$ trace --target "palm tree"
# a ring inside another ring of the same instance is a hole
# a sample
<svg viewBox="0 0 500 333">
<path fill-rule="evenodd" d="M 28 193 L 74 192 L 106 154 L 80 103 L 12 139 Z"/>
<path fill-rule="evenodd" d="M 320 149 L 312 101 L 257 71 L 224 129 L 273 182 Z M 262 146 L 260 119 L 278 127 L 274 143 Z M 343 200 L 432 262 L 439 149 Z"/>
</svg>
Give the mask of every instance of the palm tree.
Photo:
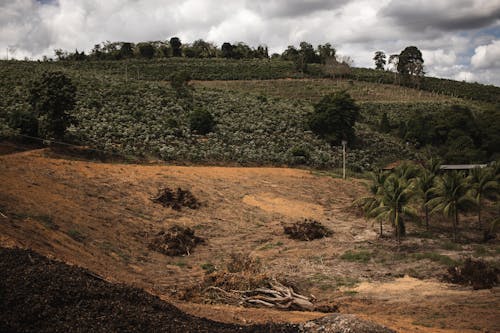
<svg viewBox="0 0 500 333">
<path fill-rule="evenodd" d="M 434 197 L 426 204 L 432 208 L 430 212 L 442 212 L 447 217 L 452 219 L 453 225 L 453 238 L 456 243 L 457 240 L 458 232 L 459 212 L 465 208 L 472 200 L 468 195 L 469 187 L 463 173 L 454 171 L 446 174 L 442 177 L 439 177 L 435 185 L 432 189 L 431 192 Z"/>
<path fill-rule="evenodd" d="M 432 192 L 431 190 L 434 185 L 434 183 L 436 176 L 432 173 L 426 169 L 422 169 L 420 176 L 416 179 L 415 183 L 416 187 L 416 191 L 423 203 L 423 209 L 425 213 L 425 220 L 426 228 L 429 229 L 429 208 L 428 203 L 432 198 Z"/>
<path fill-rule="evenodd" d="M 371 172 L 369 176 L 372 182 L 369 188 L 370 196 L 364 197 L 359 199 L 355 201 L 355 204 L 362 208 L 366 218 L 374 217 L 374 213 L 376 208 L 380 206 L 380 198 L 381 190 L 383 186 L 384 182 L 387 177 L 386 173 L 382 171 L 377 172 Z M 380 232 L 379 236 L 382 237 L 383 233 L 382 220 L 379 220 L 380 226 Z"/>
<path fill-rule="evenodd" d="M 402 178 L 397 177 L 394 173 L 385 180 L 381 189 L 380 198 L 380 206 L 374 210 L 377 219 L 384 219 L 389 220 L 395 231 L 396 237 L 399 245 L 401 242 L 401 236 L 405 236 L 405 227 L 403 215 L 412 213 L 409 209 L 408 204 L 413 193 L 412 183 Z"/>
<path fill-rule="evenodd" d="M 468 179 L 472 190 L 472 194 L 476 202 L 477 207 L 478 221 L 480 228 L 484 230 L 483 225 L 481 218 L 481 214 L 483 201 L 484 198 L 489 199 L 493 199 L 498 192 L 499 188 L 499 183 L 494 174 L 492 169 L 486 168 L 475 168 L 470 171 Z"/>
</svg>

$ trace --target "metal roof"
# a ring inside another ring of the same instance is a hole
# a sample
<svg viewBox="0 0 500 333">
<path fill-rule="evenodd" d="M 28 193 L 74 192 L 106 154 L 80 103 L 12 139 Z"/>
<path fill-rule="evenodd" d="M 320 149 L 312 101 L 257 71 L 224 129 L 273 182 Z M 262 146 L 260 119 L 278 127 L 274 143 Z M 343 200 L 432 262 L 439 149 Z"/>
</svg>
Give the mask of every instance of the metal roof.
<svg viewBox="0 0 500 333">
<path fill-rule="evenodd" d="M 468 170 L 476 168 L 482 168 L 487 167 L 487 164 L 459 164 L 455 165 L 442 165 L 441 164 L 440 169 L 445 170 Z"/>
</svg>

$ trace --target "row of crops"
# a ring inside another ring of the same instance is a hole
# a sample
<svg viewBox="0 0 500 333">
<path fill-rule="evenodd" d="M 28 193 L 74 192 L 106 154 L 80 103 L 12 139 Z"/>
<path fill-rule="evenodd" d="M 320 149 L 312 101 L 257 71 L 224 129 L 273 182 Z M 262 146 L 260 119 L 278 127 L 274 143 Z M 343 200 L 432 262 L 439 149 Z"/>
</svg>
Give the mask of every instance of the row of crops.
<svg viewBox="0 0 500 333">
<path fill-rule="evenodd" d="M 73 113 L 77 124 L 69 129 L 69 136 L 72 140 L 104 150 L 129 155 L 152 155 L 168 161 L 185 162 L 220 163 L 235 162 L 245 165 L 305 165 L 321 168 L 332 168 L 341 166 L 341 147 L 332 147 L 306 129 L 305 118 L 312 110 L 311 103 L 281 98 L 262 98 L 261 95 L 198 87 L 194 92 L 192 101 L 178 100 L 168 83 L 132 80 L 125 83 L 122 77 L 110 76 L 99 78 L 82 70 L 73 70 L 66 70 L 78 88 L 78 103 Z M 389 135 L 379 133 L 360 123 L 357 129 L 359 139 L 348 155 L 348 162 L 353 169 L 360 171 L 370 169 L 386 160 L 411 156 L 411 150 Z M 5 96 L 0 105 L 0 122 L 6 123 L 10 113 L 30 109 L 25 100 L 29 79 L 40 69 L 34 64 L 19 63 L 18 67 L 15 63 L 1 67 L 0 92 Z M 205 136 L 195 135 L 189 128 L 189 113 L 196 109 L 204 109 L 213 114 L 217 124 L 214 131 Z"/>
</svg>

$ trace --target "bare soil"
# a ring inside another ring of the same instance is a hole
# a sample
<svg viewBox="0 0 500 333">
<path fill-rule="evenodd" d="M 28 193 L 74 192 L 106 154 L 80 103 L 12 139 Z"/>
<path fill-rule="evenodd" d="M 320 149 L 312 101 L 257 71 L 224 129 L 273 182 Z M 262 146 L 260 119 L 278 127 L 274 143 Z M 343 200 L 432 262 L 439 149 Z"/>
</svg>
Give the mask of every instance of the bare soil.
<svg viewBox="0 0 500 333">
<path fill-rule="evenodd" d="M 205 278 L 207 267 L 221 269 L 230 261 L 232 253 L 247 253 L 262 264 L 262 269 L 267 275 L 293 282 L 301 294 L 315 296 L 318 304 L 338 306 L 341 313 L 352 313 L 403 332 L 469 332 L 500 331 L 500 288 L 481 290 L 440 282 L 448 267 L 445 260 L 459 260 L 467 256 L 481 255 L 482 259 L 498 264 L 499 245 L 497 240 L 485 245 L 476 243 L 470 235 L 478 234 L 472 218 L 462 220 L 463 243 L 450 245 L 449 224 L 433 215 L 431 222 L 431 238 L 422 226 L 408 225 L 409 234 L 398 253 L 396 243 L 390 238 L 377 238 L 378 226 L 364 220 L 352 205 L 354 200 L 366 194 L 364 181 L 354 179 L 346 181 L 318 175 L 306 170 L 282 168 L 242 168 L 94 163 L 62 156 L 42 150 L 0 155 L 0 212 L 7 217 L 0 216 L 0 246 L 30 248 L 44 255 L 86 268 L 112 282 L 126 283 L 150 292 L 192 314 L 229 323 L 302 322 L 325 315 L 318 312 L 283 311 L 186 302 L 179 300 L 186 288 L 200 284 Z M 189 227 L 206 240 L 187 256 L 171 257 L 150 249 L 148 245 L 152 237 L 174 225 Z M 153 203 L 150 198 L 156 195 L 159 185 L 189 190 L 203 205 L 196 210 L 186 209 L 179 211 Z M 305 218 L 315 219 L 334 232 L 330 237 L 306 242 L 290 239 L 284 234 L 282 226 Z M 385 225 L 387 237 L 391 231 Z"/>
</svg>

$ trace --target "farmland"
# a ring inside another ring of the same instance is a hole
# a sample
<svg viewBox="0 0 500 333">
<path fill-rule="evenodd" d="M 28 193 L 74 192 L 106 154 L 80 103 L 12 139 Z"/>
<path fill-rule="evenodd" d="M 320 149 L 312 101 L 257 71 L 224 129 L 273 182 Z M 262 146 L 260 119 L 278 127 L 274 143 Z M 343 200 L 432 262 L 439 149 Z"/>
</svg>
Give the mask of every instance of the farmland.
<svg viewBox="0 0 500 333">
<path fill-rule="evenodd" d="M 136 60 L 116 61 L 0 62 L 0 225 L 0 246 L 29 248 L 41 254 L 88 269 L 92 278 L 139 287 L 190 314 L 232 324 L 300 323 L 333 312 L 350 313 L 403 332 L 477 332 L 498 330 L 499 289 L 494 282 L 484 290 L 472 290 L 472 282 L 450 284 L 450 271 L 467 262 L 467 257 L 482 262 L 495 274 L 500 269 L 498 240 L 482 231 L 497 217 L 498 199 L 484 198 L 483 223 L 476 218 L 477 208 L 460 211 L 459 240 L 453 242 L 451 220 L 438 211 L 432 212 L 430 226 L 425 227 L 422 198 L 406 203 L 416 214 L 405 217 L 406 235 L 400 243 L 393 236 L 394 222 L 374 218 L 360 208 L 358 201 L 373 194 L 382 200 L 368 179 L 370 172 L 397 160 L 428 160 L 430 153 L 441 153 L 449 142 L 470 135 L 469 146 L 458 144 L 458 152 L 472 151 L 471 161 L 484 161 L 498 157 L 494 127 L 482 126 L 495 117 L 496 88 L 450 82 L 448 87 L 462 87 L 461 92 L 451 93 L 452 89 L 417 89 L 389 84 L 392 74 L 355 69 L 345 78 L 325 78 L 315 63 L 306 74 L 297 71 L 291 62 L 270 60 L 186 59 Z M 59 142 L 44 141 L 36 135 L 20 135 L 32 110 L 28 98 L 31 85 L 44 71 L 62 71 L 76 86 L 75 108 L 71 111 L 72 124 Z M 348 180 L 341 179 L 342 147 L 312 132 L 307 120 L 323 96 L 345 90 L 360 108 L 355 128 L 356 140 L 347 144 Z M 261 282 L 281 282 L 314 304 L 314 311 L 286 311 L 257 307 L 242 296 Z M 169 230 L 184 230 L 185 234 L 199 237 L 177 257 L 160 243 L 168 242 Z M 325 231 L 317 239 L 307 236 L 295 239 L 286 234 L 291 225 L 311 222 Z M 203 135 L 194 130 L 190 118 L 195 111 L 206 111 L 214 118 L 214 127 Z M 417 143 L 414 124 L 443 136 L 441 147 Z M 478 118 L 478 123 L 448 137 L 448 129 L 438 121 L 452 119 L 456 110 L 457 123 Z M 181 69 L 189 72 L 192 78 L 182 96 L 168 80 Z M 403 184 L 415 191 L 418 176 Z M 26 263 L 44 261 L 27 256 Z M 476 88 L 484 93 L 471 98 Z M 416 115 L 429 122 L 415 122 Z M 380 126 L 386 116 L 387 130 Z M 196 204 L 182 206 L 187 199 Z"/>
</svg>

